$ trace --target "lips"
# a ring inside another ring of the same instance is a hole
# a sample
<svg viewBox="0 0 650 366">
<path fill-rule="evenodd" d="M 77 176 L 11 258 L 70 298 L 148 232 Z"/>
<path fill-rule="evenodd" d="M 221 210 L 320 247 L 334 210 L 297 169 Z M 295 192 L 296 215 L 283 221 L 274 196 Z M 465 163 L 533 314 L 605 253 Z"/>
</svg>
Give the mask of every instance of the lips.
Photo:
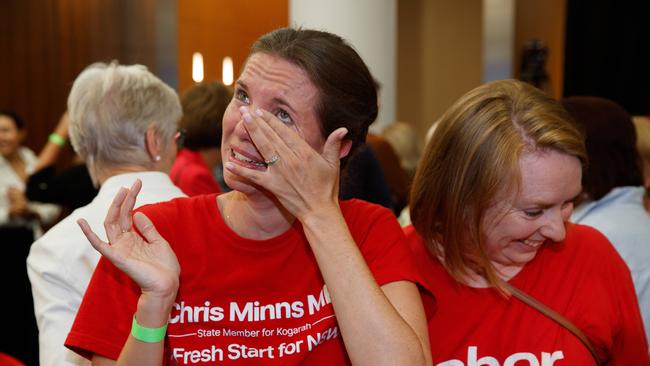
<svg viewBox="0 0 650 366">
<path fill-rule="evenodd" d="M 267 167 L 267 165 L 264 161 L 260 161 L 255 159 L 253 159 L 249 156 L 245 155 L 242 153 L 238 152 L 233 149 L 231 149 L 231 160 L 234 160 L 245 166 L 250 167 L 263 168 Z"/>
</svg>

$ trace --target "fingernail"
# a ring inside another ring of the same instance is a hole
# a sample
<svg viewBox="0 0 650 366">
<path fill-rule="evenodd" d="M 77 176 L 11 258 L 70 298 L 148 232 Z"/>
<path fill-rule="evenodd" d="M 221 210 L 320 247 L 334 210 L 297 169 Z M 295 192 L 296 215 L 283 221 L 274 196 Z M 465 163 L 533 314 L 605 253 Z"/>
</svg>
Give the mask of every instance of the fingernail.
<svg viewBox="0 0 650 366">
<path fill-rule="evenodd" d="M 251 113 L 245 112 L 247 113 L 243 113 L 243 115 L 242 115 L 245 122 L 249 123 L 252 122 L 252 118 L 253 119 L 251 115 L 249 114 Z"/>
<path fill-rule="evenodd" d="M 243 113 L 241 114 L 245 113 L 249 112 L 249 111 L 248 107 L 244 106 L 241 106 L 239 109 L 240 113 Z"/>
<path fill-rule="evenodd" d="M 257 108 L 255 111 L 256 114 L 261 117 L 263 116 L 263 113 L 261 109 Z"/>
<path fill-rule="evenodd" d="M 224 164 L 224 168 L 230 171 L 234 170 L 235 167 L 233 163 L 229 162 L 227 162 Z"/>
</svg>

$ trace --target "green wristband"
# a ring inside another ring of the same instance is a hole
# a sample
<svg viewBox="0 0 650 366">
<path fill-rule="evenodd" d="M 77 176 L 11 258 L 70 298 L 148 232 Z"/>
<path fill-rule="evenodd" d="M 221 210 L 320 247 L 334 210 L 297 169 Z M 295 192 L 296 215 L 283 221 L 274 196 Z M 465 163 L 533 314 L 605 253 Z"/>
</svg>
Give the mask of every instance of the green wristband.
<svg viewBox="0 0 650 366">
<path fill-rule="evenodd" d="M 65 139 L 65 138 L 58 134 L 54 133 L 53 133 L 49 135 L 48 140 L 49 141 L 55 144 L 60 146 L 64 146 L 66 142 Z"/>
<path fill-rule="evenodd" d="M 163 341 L 165 337 L 167 328 L 167 324 L 161 327 L 157 328 L 149 328 L 142 326 L 138 324 L 134 315 L 132 324 L 131 335 L 136 339 L 143 342 L 150 343 L 155 343 Z"/>
</svg>

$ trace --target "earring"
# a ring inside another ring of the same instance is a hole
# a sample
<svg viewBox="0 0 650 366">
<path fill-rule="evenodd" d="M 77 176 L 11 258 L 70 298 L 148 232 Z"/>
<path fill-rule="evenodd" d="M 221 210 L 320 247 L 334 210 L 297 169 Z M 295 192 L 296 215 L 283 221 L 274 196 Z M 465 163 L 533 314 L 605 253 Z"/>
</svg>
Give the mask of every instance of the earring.
<svg viewBox="0 0 650 366">
<path fill-rule="evenodd" d="M 161 160 L 161 156 L 160 155 L 156 155 L 154 158 L 155 161 L 157 162 Z"/>
</svg>

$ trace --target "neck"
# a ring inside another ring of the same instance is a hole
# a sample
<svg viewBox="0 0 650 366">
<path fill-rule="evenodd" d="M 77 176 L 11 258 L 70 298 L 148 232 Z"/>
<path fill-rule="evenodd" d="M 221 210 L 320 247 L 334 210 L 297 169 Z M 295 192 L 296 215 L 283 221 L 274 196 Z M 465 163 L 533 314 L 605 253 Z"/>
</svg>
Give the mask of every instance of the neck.
<svg viewBox="0 0 650 366">
<path fill-rule="evenodd" d="M 100 186 L 108 179 L 113 176 L 122 174 L 139 172 L 152 171 L 152 170 L 145 167 L 134 165 L 124 165 L 126 166 L 113 167 L 109 168 L 101 169 L 101 171 L 96 172 L 96 179 Z"/>
<path fill-rule="evenodd" d="M 278 236 L 290 228 L 295 219 L 275 198 L 268 194 L 260 192 L 253 194 L 246 194 L 236 191 L 231 192 L 217 196 L 217 202 L 221 215 L 228 226 L 239 235 L 245 238 L 257 240 L 263 240 Z"/>
</svg>

